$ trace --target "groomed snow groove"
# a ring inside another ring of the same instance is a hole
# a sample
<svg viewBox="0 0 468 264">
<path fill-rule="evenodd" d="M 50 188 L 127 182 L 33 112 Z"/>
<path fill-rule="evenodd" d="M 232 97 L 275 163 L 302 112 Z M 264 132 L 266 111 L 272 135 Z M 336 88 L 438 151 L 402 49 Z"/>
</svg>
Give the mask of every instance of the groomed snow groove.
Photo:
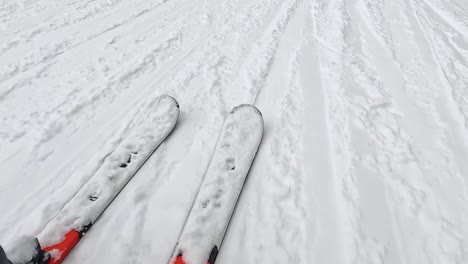
<svg viewBox="0 0 468 264">
<path fill-rule="evenodd" d="M 18 234 L 39 235 L 51 220 L 89 179 L 133 126 L 134 117 L 140 115 L 157 96 L 167 93 L 180 103 L 179 122 L 171 135 L 150 158 L 68 257 L 65 263 L 166 263 L 170 257 L 216 145 L 216 140 L 228 111 L 239 104 L 254 104 L 263 114 L 265 123 L 263 140 L 246 182 L 216 263 L 468 263 L 468 2 L 460 0 L 283 0 L 196 0 L 22 1 L 0 0 L 0 239 L 0 245 L 7 246 Z"/>
</svg>

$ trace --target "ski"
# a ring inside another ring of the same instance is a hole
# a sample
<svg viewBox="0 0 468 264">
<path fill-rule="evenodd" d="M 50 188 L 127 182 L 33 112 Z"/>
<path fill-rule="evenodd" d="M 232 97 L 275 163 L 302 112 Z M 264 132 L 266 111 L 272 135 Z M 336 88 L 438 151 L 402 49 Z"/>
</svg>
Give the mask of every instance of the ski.
<svg viewBox="0 0 468 264">
<path fill-rule="evenodd" d="M 180 235 L 169 264 L 214 264 L 226 231 L 249 170 L 262 140 L 263 132 L 263 117 L 259 110 L 251 105 L 241 105 L 234 108 L 226 117 L 213 155 L 193 205 Z"/>
<path fill-rule="evenodd" d="M 179 105 L 175 99 L 166 95 L 158 97 L 150 103 L 148 107 L 139 112 L 128 133 L 104 161 L 97 171 L 90 179 L 52 220 L 47 224 L 42 232 L 37 237 L 42 249 L 39 255 L 43 255 L 41 263 L 54 264 L 60 264 L 81 238 L 96 221 L 114 199 L 174 128 L 179 116 Z"/>
</svg>

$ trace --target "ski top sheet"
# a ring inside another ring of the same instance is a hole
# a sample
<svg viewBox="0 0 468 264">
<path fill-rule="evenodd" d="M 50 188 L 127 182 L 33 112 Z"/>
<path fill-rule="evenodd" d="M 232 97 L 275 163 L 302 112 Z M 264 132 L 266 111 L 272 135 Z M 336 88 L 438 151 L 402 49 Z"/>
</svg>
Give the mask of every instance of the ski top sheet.
<svg viewBox="0 0 468 264">
<path fill-rule="evenodd" d="M 66 256 L 91 226 L 99 217 L 118 194 L 169 134 L 174 128 L 179 116 L 179 105 L 175 99 L 166 95 L 157 97 L 147 108 L 139 112 L 128 133 L 111 153 L 91 178 L 47 225 L 37 237 L 41 245 L 48 264 L 61 263 Z"/>
<path fill-rule="evenodd" d="M 259 110 L 251 105 L 241 105 L 236 107 L 227 115 L 213 155 L 194 203 L 183 228 L 169 263 L 174 264 L 214 264 L 223 239 L 242 188 L 263 136 L 263 117 Z"/>
</svg>

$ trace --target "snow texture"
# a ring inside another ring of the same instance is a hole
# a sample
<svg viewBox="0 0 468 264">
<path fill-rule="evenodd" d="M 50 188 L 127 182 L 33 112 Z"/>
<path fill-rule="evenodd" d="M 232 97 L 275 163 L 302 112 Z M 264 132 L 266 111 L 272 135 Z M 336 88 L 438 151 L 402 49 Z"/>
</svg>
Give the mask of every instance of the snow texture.
<svg viewBox="0 0 468 264">
<path fill-rule="evenodd" d="M 7 250 L 5 252 L 9 260 L 13 263 L 26 263 L 32 260 L 36 253 L 39 246 L 38 242 L 36 238 L 32 236 L 20 236 L 15 239 L 9 242 L 6 246 Z"/>
<path fill-rule="evenodd" d="M 225 232 L 248 173 L 262 139 L 263 131 L 263 118 L 258 109 L 251 105 L 241 105 L 234 108 L 228 115 L 225 121 L 211 160 L 194 203 L 180 236 L 172 258 L 175 259 L 178 255 L 182 255 L 186 263 L 193 264 L 205 264 L 208 260 L 213 247 L 220 248 Z"/>
<path fill-rule="evenodd" d="M 177 99 L 181 107 L 180 119 L 176 128 L 125 187 L 68 257 L 64 263 L 168 263 L 214 151 L 226 114 L 238 104 L 252 104 L 262 111 L 265 124 L 264 137 L 240 197 L 217 259 L 222 264 L 252 263 L 401 264 L 466 264 L 468 258 L 468 0 L 280 0 L 86 0 L 0 0 L 0 244 L 5 245 L 22 234 L 37 236 L 99 168 L 129 131 L 135 116 L 160 94 L 167 94 Z"/>
</svg>

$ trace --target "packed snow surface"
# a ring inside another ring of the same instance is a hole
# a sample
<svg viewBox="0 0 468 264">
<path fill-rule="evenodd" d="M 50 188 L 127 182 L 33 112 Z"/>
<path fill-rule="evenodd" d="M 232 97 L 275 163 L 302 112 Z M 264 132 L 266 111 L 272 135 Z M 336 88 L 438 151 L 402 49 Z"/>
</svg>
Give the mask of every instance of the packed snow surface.
<svg viewBox="0 0 468 264">
<path fill-rule="evenodd" d="M 123 136 L 121 127 L 131 123 L 147 102 L 165 93 L 173 97 L 180 103 L 180 118 L 174 130 L 126 186 L 68 257 L 65 263 L 167 263 L 170 257 L 214 151 L 225 117 L 234 106 L 245 103 L 254 104 L 263 114 L 265 123 L 263 140 L 245 184 L 217 260 L 224 264 L 249 263 L 325 263 L 340 264 L 383 263 L 468 263 L 468 2 L 464 0 L 134 0 L 38 0 L 32 1 L 0 0 L 0 245 L 6 245 L 22 234 L 38 236 L 84 183 L 81 179 L 97 169 Z"/>
<path fill-rule="evenodd" d="M 9 249 L 6 253 L 8 260 L 13 263 L 26 263 L 31 261 L 35 256 L 40 248 L 39 242 L 35 237 L 28 235 L 22 235 L 24 236 L 19 236 L 8 242 Z M 0 262 L 3 264 L 8 264 L 5 263 L 3 258 L 0 258 Z"/>
</svg>

